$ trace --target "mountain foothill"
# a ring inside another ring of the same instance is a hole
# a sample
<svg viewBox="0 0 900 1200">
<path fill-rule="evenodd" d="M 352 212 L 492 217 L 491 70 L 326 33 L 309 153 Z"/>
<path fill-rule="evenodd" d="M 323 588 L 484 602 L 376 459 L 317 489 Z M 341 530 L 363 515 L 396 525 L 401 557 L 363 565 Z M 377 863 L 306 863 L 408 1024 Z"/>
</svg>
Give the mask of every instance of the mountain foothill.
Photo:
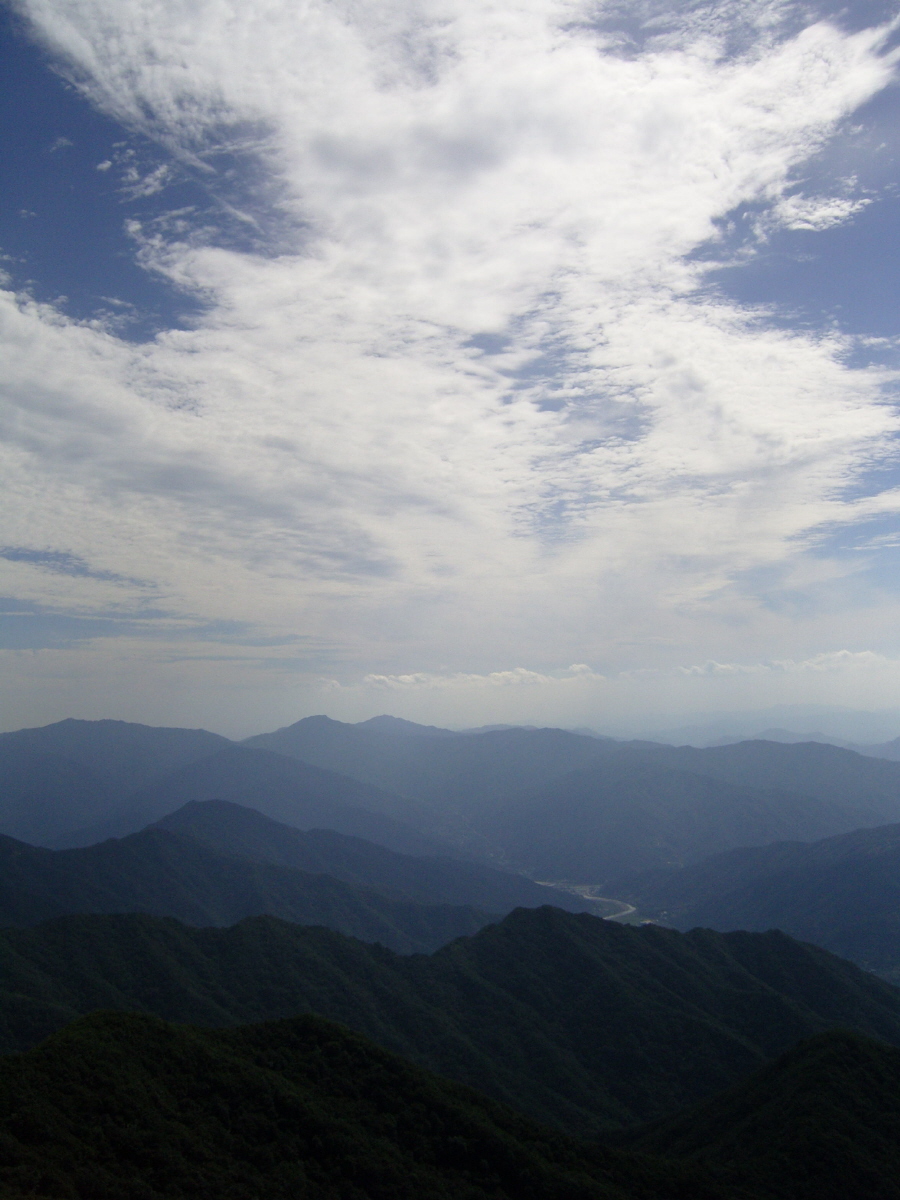
<svg viewBox="0 0 900 1200">
<path fill-rule="evenodd" d="M 900 825 L 900 763 L 885 749 L 760 739 L 702 748 L 617 740 L 559 729 L 493 727 L 455 732 L 384 716 L 354 725 L 316 716 L 240 743 L 206 731 L 75 720 L 0 735 L 0 1196 L 177 1198 L 184 1196 L 401 1197 L 817 1200 L 859 1195 L 900 1199 Z"/>
</svg>

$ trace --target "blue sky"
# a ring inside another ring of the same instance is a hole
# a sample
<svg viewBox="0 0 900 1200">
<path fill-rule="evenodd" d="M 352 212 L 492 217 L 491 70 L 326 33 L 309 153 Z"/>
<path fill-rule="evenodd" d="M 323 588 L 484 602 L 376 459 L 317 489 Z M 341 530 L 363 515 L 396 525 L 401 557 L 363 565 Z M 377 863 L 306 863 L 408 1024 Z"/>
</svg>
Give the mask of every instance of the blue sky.
<svg viewBox="0 0 900 1200">
<path fill-rule="evenodd" d="M 686 714 L 787 704 L 896 709 L 899 684 L 897 378 L 900 338 L 900 107 L 897 6 L 519 0 L 499 6 L 462 0 L 389 0 L 375 12 L 340 3 L 17 0 L 0 20 L 2 136 L 0 195 L 3 543 L 0 547 L 0 634 L 6 728 L 74 715 L 195 724 L 246 734 L 322 710 L 352 720 L 385 711 L 447 725 L 519 720 L 621 729 Z"/>
</svg>

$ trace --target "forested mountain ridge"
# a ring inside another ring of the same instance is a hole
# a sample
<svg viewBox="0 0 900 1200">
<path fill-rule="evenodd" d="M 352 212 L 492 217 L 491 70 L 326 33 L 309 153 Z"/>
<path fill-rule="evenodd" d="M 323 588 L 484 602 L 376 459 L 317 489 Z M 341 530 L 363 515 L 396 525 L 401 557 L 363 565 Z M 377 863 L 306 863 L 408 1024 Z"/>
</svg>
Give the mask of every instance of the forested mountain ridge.
<svg viewBox="0 0 900 1200">
<path fill-rule="evenodd" d="M 85 848 L 55 851 L 34 847 L 0 836 L 0 924 L 29 925 L 61 914 L 135 912 L 175 917 L 195 925 L 229 926 L 246 917 L 266 913 L 306 924 L 325 925 L 367 940 L 380 941 L 402 952 L 429 951 L 462 934 L 474 932 L 493 917 L 470 906 L 416 903 L 290 867 L 217 853 L 192 838 L 161 829 L 151 829 L 119 840 L 113 839 Z"/>
<path fill-rule="evenodd" d="M 737 928 L 753 930 L 780 928 L 793 936 L 819 944 L 893 981 L 900 979 L 900 824 L 856 831 L 811 843 L 789 842 L 736 849 L 675 871 L 654 873 L 624 881 L 621 893 L 635 902 L 643 912 L 679 929 L 702 925 L 721 930 Z"/>
<path fill-rule="evenodd" d="M 723 1094 L 649 1130 L 629 1135 L 618 1144 L 707 1167 L 727 1188 L 777 1200 L 846 1200 L 850 1197 L 864 1197 L 868 1200 L 899 1200 L 900 1189 L 900 1050 L 842 1031 L 834 1031 L 805 1041 Z"/>
<path fill-rule="evenodd" d="M 344 882 L 424 904 L 462 904 L 501 914 L 519 906 L 534 907 L 550 904 L 572 911 L 596 911 L 597 906 L 565 891 L 537 884 L 527 877 L 474 862 L 443 857 L 404 855 L 367 841 L 326 829 L 300 830 L 275 821 L 251 809 L 221 800 L 193 801 L 159 821 L 155 827 L 191 837 L 218 853 L 278 864 L 307 872 L 329 875 Z"/>
<path fill-rule="evenodd" d="M 347 1025 L 394 1051 L 542 1120 L 585 1135 L 667 1115 L 732 1083 L 805 1036 L 841 1026 L 900 1046 L 900 991 L 828 953 L 778 934 L 721 934 L 699 930 L 687 935 L 654 927 L 629 927 L 546 908 L 517 911 L 471 937 L 459 939 L 433 954 L 405 956 L 322 929 L 258 917 L 226 929 L 197 929 L 140 915 L 67 917 L 27 929 L 0 929 L 0 1037 L 8 1050 L 25 1048 L 80 1014 L 98 1008 L 132 1009 L 172 1020 L 221 1025 L 316 1012 Z"/>
<path fill-rule="evenodd" d="M 578 1143 L 559 1132 L 540 1127 L 467 1088 L 436 1077 L 332 1023 L 313 1016 L 223 1031 L 191 1029 L 132 1014 L 99 1013 L 76 1022 L 37 1050 L 0 1060 L 0 1193 L 8 1200 L 46 1194 L 82 1200 L 182 1200 L 202 1195 L 241 1200 L 455 1200 L 726 1200 L 726 1194 L 700 1170 Z"/>
<path fill-rule="evenodd" d="M 238 1195 L 378 1196 L 523 1197 L 595 1200 L 837 1200 L 855 1194 L 899 1200 L 900 992 L 851 964 L 784 934 L 615 925 L 580 912 L 582 901 L 485 863 L 492 860 L 547 878 L 615 885 L 629 877 L 636 901 L 683 925 L 778 925 L 900 979 L 900 824 L 820 837 L 900 815 L 900 766 L 834 746 L 751 742 L 701 749 L 601 740 L 561 730 L 506 728 L 456 733 L 384 717 L 353 726 L 316 717 L 240 746 L 201 730 L 156 729 L 119 722 L 68 722 L 0 737 L 0 829 L 21 821 L 44 841 L 89 840 L 156 821 L 141 833 L 59 853 L 0 836 L 0 922 L 19 923 L 0 930 L 0 1050 L 22 1050 L 97 1007 L 130 1012 L 81 1022 L 51 1045 L 36 1076 L 17 1076 L 31 1131 L 23 1140 L 20 1108 L 4 1127 L 4 1062 L 0 1061 L 0 1172 L 12 1163 L 6 1196 L 34 1194 L 36 1170 L 77 1196 L 175 1200 L 198 1186 Z M 590 1139 L 655 1120 L 634 1145 L 673 1156 L 664 1165 L 576 1145 L 497 1109 L 496 1102 Z M 160 1025 L 149 1017 L 220 1027 L 286 1017 L 291 1030 L 207 1032 Z M 211 1086 L 253 1125 L 248 1138 L 205 1104 Z M 337 1019 L 383 1049 L 306 1017 L 306 1012 Z M 487 1100 L 427 1075 L 423 1067 L 490 1094 Z M 291 1130 L 263 1111 L 268 1103 L 298 1118 Z M 371 1104 L 369 1093 L 389 1076 L 399 1083 Z M 141 1109 L 142 1088 L 165 1102 Z"/>
</svg>

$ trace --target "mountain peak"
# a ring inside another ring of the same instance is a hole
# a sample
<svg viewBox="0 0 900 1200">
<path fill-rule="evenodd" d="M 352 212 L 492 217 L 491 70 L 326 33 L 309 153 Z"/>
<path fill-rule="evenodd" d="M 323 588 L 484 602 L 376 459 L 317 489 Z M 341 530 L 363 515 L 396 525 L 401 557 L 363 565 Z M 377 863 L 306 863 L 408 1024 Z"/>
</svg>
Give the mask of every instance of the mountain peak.
<svg viewBox="0 0 900 1200">
<path fill-rule="evenodd" d="M 371 730 L 375 732 L 407 736 L 437 736 L 444 737 L 457 735 L 453 731 L 438 727 L 419 724 L 411 721 L 386 714 L 382 714 L 362 722 L 357 723 L 356 728 Z"/>
</svg>

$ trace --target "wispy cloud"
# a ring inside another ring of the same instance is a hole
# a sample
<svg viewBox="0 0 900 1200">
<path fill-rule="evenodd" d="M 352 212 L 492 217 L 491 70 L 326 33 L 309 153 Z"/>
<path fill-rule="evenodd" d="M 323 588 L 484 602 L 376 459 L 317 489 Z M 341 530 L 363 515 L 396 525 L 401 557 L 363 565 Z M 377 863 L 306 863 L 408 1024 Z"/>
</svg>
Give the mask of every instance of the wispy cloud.
<svg viewBox="0 0 900 1200">
<path fill-rule="evenodd" d="M 60 575 L 86 578 L 132 586 L 141 586 L 140 580 L 123 576 L 111 571 L 91 567 L 84 559 L 67 551 L 37 549 L 28 547 L 8 547 L 0 547 L 0 558 L 10 562 L 26 563 Z"/>
</svg>

